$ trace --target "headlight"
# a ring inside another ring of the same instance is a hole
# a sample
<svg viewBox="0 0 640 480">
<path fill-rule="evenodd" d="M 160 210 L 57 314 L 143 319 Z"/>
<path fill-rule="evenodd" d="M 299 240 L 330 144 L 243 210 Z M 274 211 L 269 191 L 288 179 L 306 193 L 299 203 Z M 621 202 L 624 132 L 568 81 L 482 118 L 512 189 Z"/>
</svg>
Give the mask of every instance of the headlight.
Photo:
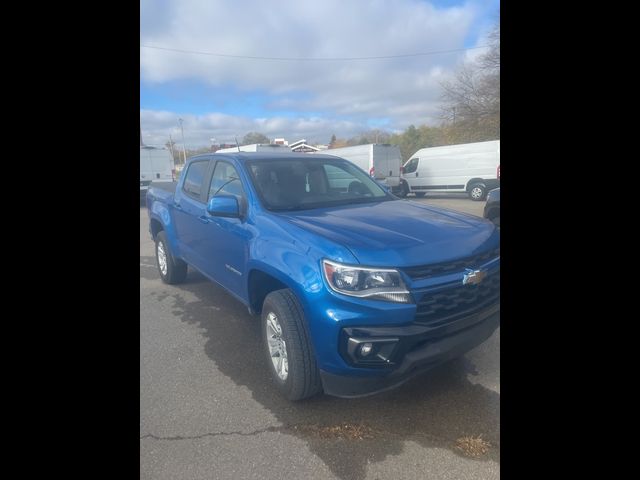
<svg viewBox="0 0 640 480">
<path fill-rule="evenodd" d="M 346 295 L 363 298 L 403 303 L 411 303 L 411 297 L 398 271 L 393 269 L 369 268 L 344 265 L 323 259 L 323 269 L 325 277 L 330 287 L 335 291 Z"/>
</svg>

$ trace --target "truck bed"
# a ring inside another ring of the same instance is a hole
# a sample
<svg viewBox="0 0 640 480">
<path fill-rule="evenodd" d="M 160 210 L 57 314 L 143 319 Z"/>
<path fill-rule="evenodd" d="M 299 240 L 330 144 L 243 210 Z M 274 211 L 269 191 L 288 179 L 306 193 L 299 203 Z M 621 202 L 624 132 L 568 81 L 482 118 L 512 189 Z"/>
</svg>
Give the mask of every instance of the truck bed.
<svg viewBox="0 0 640 480">
<path fill-rule="evenodd" d="M 151 208 L 152 203 L 156 201 L 169 205 L 173 204 L 174 196 L 178 182 L 172 181 L 153 181 L 149 186 L 146 196 L 146 200 L 147 208 Z"/>
<path fill-rule="evenodd" d="M 149 188 L 155 188 L 159 189 L 164 190 L 173 194 L 174 194 L 177 186 L 178 182 L 174 181 L 154 181 L 150 184 Z"/>
</svg>

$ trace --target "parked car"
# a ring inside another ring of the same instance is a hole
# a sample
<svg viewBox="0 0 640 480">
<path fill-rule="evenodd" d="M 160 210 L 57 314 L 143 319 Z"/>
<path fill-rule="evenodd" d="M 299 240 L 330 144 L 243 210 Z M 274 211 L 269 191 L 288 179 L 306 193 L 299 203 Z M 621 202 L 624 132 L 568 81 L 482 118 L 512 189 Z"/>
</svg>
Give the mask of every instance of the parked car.
<svg viewBox="0 0 640 480">
<path fill-rule="evenodd" d="M 156 245 L 156 259 L 161 279 L 171 285 L 185 280 L 189 265 L 220 285 L 260 317 L 265 357 L 277 388 L 290 400 L 298 400 L 321 392 L 342 397 L 361 396 L 392 388 L 440 363 L 464 354 L 490 337 L 499 324 L 500 296 L 500 233 L 494 225 L 478 217 L 401 200 L 385 191 L 365 172 L 348 161 L 328 155 L 247 153 L 199 155 L 190 159 L 177 183 L 152 183 L 146 198 L 150 220 L 149 231 Z"/>
<path fill-rule="evenodd" d="M 487 200 L 484 209 L 484 217 L 490 220 L 499 227 L 500 225 L 500 187 L 489 192 L 487 196 Z"/>
<path fill-rule="evenodd" d="M 419 150 L 403 165 L 403 177 L 408 184 L 410 191 L 421 198 L 427 191 L 450 192 L 466 192 L 472 200 L 479 201 L 484 199 L 488 191 L 499 186 L 500 140 L 493 141 L 425 148 Z"/>
</svg>

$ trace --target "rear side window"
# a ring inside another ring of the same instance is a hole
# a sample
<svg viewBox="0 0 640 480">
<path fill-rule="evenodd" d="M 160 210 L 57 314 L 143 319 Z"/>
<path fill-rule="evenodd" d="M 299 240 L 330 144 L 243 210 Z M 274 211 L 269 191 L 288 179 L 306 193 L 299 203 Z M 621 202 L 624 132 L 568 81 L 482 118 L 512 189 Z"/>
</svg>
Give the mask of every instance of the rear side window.
<svg viewBox="0 0 640 480">
<path fill-rule="evenodd" d="M 407 163 L 404 168 L 404 173 L 412 173 L 416 171 L 418 166 L 419 159 L 418 158 L 414 158 L 407 162 Z"/>
<path fill-rule="evenodd" d="M 183 187 L 183 190 L 192 197 L 199 199 L 201 194 L 202 183 L 208 167 L 208 160 L 203 160 L 205 161 L 192 162 L 187 171 Z"/>
</svg>

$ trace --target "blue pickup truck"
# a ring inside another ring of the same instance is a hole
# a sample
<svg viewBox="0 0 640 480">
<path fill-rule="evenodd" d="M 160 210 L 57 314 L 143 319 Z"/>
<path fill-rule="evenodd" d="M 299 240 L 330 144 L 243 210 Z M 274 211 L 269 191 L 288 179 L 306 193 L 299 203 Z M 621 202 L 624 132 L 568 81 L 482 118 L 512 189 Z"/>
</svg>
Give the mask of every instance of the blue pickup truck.
<svg viewBox="0 0 640 480">
<path fill-rule="evenodd" d="M 461 355 L 489 338 L 499 325 L 500 295 L 500 231 L 488 220 L 394 197 L 352 163 L 331 155 L 252 153 L 198 155 L 189 160 L 178 183 L 151 184 L 146 200 L 161 280 L 173 285 L 186 279 L 188 265 L 223 287 L 248 307 L 249 312 L 261 318 L 265 359 L 278 389 L 290 400 L 299 400 L 321 392 L 342 397 L 357 397 L 392 388 L 438 364 Z"/>
</svg>

